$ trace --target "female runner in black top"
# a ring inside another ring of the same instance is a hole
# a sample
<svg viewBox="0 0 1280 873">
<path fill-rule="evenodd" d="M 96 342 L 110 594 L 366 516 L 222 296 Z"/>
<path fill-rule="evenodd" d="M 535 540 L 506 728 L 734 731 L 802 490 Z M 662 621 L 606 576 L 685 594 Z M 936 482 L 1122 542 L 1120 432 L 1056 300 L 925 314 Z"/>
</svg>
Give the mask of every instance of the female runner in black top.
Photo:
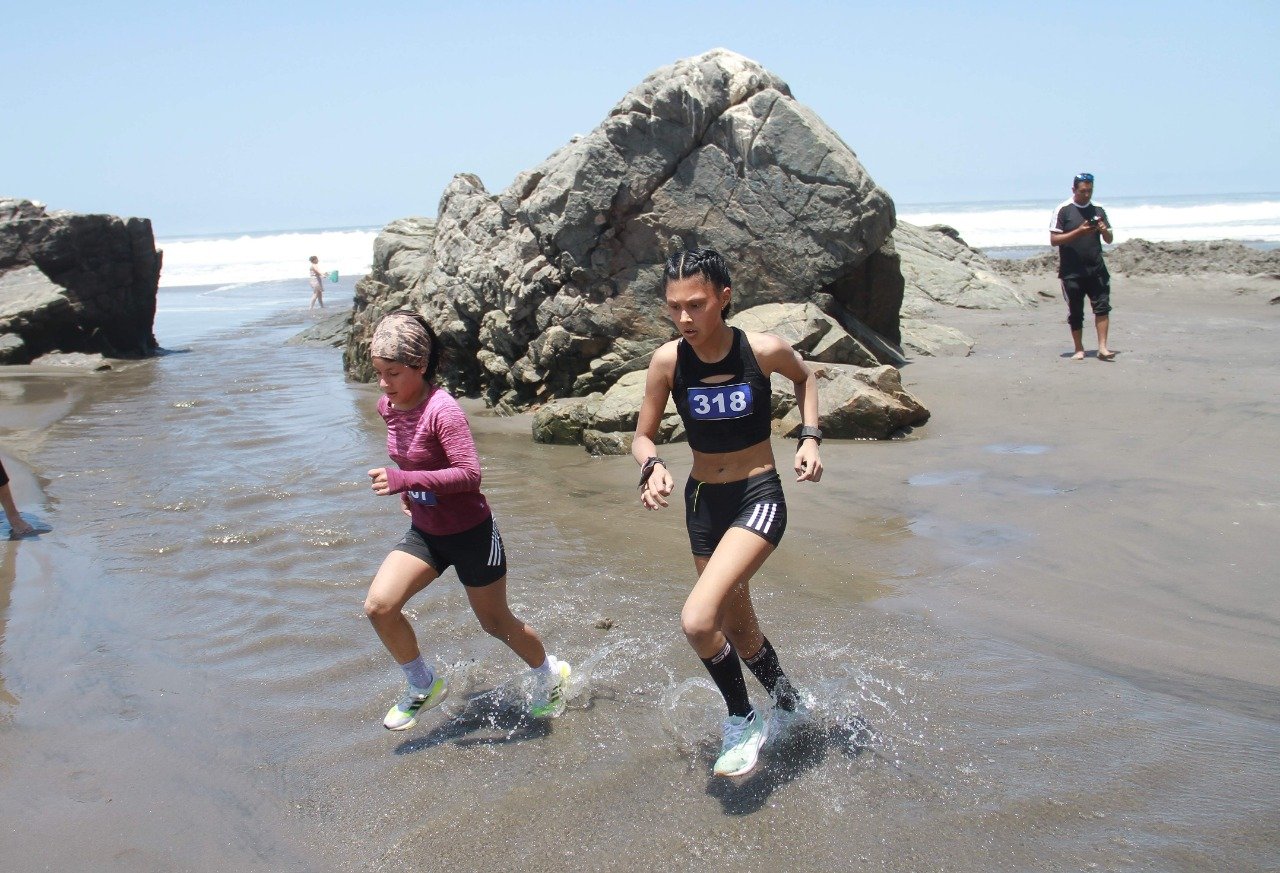
<svg viewBox="0 0 1280 873">
<path fill-rule="evenodd" d="M 711 250 L 687 250 L 671 257 L 665 267 L 665 299 L 668 313 L 682 337 L 659 347 L 651 360 L 631 454 L 642 467 L 641 501 L 650 510 L 666 507 L 674 484 L 670 471 L 656 453 L 654 440 L 669 397 L 673 394 L 692 448 L 692 469 L 685 490 L 686 520 L 698 579 L 681 612 L 682 629 L 724 697 L 729 714 L 725 722 L 722 751 L 714 767 L 715 775 L 736 776 L 753 770 L 769 730 L 766 718 L 755 712 L 748 697 L 739 655 L 770 693 L 777 711 L 794 711 L 799 701 L 769 642 L 760 629 L 750 596 L 749 581 L 779 543 L 786 524 L 786 506 L 770 443 L 770 374 L 777 372 L 792 381 L 803 424 L 794 464 L 797 481 L 819 482 L 823 469 L 819 458 L 818 401 L 814 373 L 787 343 L 773 334 L 744 332 L 725 323 L 731 301 L 730 277 L 722 256 Z"/>
</svg>

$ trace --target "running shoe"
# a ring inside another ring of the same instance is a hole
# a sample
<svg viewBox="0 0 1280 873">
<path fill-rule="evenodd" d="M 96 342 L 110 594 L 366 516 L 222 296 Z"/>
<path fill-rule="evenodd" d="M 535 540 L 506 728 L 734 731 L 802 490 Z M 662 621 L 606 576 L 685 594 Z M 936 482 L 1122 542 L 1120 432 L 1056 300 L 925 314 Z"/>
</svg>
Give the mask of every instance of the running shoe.
<svg viewBox="0 0 1280 873">
<path fill-rule="evenodd" d="M 730 777 L 743 775 L 751 771 L 756 766 L 760 749 L 768 737 L 769 729 L 767 720 L 754 711 L 746 717 L 730 716 L 724 721 L 722 749 L 713 769 L 714 775 Z"/>
<path fill-rule="evenodd" d="M 567 694 L 571 673 L 570 664 L 548 655 L 549 669 L 547 674 L 537 677 L 532 695 L 530 714 L 535 718 L 554 718 L 562 714 L 567 704 Z"/>
<path fill-rule="evenodd" d="M 384 728 L 397 731 L 409 729 L 415 725 L 420 712 L 433 708 L 444 700 L 448 692 L 447 686 L 442 678 L 436 678 L 429 689 L 408 685 L 398 701 L 388 712 L 384 720 Z"/>
</svg>

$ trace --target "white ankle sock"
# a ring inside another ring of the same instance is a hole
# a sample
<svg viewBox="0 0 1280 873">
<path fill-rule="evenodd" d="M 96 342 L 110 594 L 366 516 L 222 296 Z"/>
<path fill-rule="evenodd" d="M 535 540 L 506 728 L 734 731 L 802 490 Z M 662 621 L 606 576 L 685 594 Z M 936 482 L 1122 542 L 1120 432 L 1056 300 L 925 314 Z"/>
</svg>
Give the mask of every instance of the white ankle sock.
<svg viewBox="0 0 1280 873">
<path fill-rule="evenodd" d="M 433 683 L 435 678 L 432 669 L 426 665 L 423 656 L 419 655 L 416 659 L 406 664 L 400 665 L 409 683 L 418 688 L 429 689 Z"/>
</svg>

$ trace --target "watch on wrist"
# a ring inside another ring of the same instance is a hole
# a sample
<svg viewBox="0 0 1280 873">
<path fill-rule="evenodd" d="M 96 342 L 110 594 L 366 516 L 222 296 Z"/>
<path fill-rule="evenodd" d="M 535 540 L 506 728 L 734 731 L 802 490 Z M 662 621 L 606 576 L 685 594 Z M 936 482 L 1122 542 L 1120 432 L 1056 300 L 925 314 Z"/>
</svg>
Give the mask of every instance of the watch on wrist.
<svg viewBox="0 0 1280 873">
<path fill-rule="evenodd" d="M 821 444 L 823 437 L 820 427 L 805 425 L 801 427 L 797 440 L 802 443 L 806 439 L 812 439 Z"/>
<path fill-rule="evenodd" d="M 638 487 L 642 489 L 645 487 L 652 474 L 654 469 L 658 464 L 662 464 L 665 468 L 665 461 L 659 457 L 655 456 L 649 456 L 642 466 L 640 479 Z"/>
</svg>

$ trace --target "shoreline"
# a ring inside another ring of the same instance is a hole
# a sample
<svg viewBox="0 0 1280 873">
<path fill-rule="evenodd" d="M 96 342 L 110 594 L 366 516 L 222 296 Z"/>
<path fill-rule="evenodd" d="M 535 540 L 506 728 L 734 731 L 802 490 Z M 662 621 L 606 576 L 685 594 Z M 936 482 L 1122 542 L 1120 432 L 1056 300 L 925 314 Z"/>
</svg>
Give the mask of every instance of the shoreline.
<svg viewBox="0 0 1280 873">
<path fill-rule="evenodd" d="M 11 479 L 11 487 L 15 501 L 24 516 L 30 515 L 36 505 L 44 512 L 50 511 L 45 485 L 53 471 L 44 468 L 36 460 L 52 426 L 72 415 L 80 405 L 90 400 L 95 382 L 148 363 L 151 359 L 108 359 L 111 371 L 104 372 L 96 369 L 101 363 L 101 356 L 69 356 L 67 361 L 0 366 L 0 396 L 5 402 L 0 405 L 0 451 Z"/>
<path fill-rule="evenodd" d="M 940 471 L 924 489 L 940 493 L 936 502 L 958 516 L 978 516 L 977 526 L 929 534 L 962 555 L 964 535 L 990 536 L 1004 559 L 994 565 L 966 568 L 933 605 L 962 609 L 982 631 L 1107 673 L 1149 689 L 1270 721 L 1280 718 L 1280 642 L 1269 622 L 1280 617 L 1280 599 L 1266 591 L 1268 541 L 1277 531 L 1274 473 L 1265 460 L 1269 423 L 1280 411 L 1270 385 L 1280 324 L 1278 278 L 1212 273 L 1180 275 L 1113 276 L 1111 346 L 1120 353 L 1114 363 L 1096 361 L 1090 318 L 1085 325 L 1086 361 L 1074 362 L 1055 277 L 1030 276 L 1014 280 L 1046 304 L 1027 312 L 968 312 L 950 322 L 978 340 L 970 359 L 919 359 L 904 369 L 904 384 L 924 397 L 941 429 L 991 442 L 964 459 L 967 471 Z M 1126 532 L 1123 542 L 1108 533 L 1112 524 Z M 1044 501 L 1022 500 L 1023 492 L 1038 493 Z M 1003 512 L 1004 500 L 1018 505 L 1017 512 Z"/>
</svg>

